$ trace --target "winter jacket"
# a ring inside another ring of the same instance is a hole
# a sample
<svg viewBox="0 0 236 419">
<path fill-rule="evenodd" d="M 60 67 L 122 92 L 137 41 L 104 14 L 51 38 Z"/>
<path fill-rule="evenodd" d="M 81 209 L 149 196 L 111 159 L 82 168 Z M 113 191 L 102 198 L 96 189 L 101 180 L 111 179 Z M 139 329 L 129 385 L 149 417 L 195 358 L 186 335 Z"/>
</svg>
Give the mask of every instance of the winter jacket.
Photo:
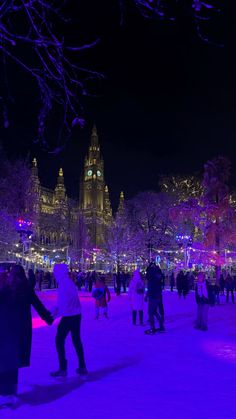
<svg viewBox="0 0 236 419">
<path fill-rule="evenodd" d="M 147 297 L 151 299 L 160 299 L 162 295 L 162 273 L 160 269 L 158 269 L 156 265 L 150 265 L 147 269 L 146 278 L 148 282 L 148 286 Z"/>
<path fill-rule="evenodd" d="M 95 298 L 96 306 L 99 307 L 105 307 L 107 306 L 107 302 L 109 302 L 111 298 L 110 293 L 110 292 L 107 286 L 106 286 L 102 283 L 98 282 L 93 289 L 92 293 L 92 297 Z"/>
<path fill-rule="evenodd" d="M 53 311 L 54 316 L 62 316 L 66 317 L 81 314 L 81 307 L 76 286 L 69 276 L 68 267 L 66 264 L 55 264 L 53 273 L 57 283 L 58 283 L 58 294 L 57 307 Z"/>
<path fill-rule="evenodd" d="M 130 299 L 131 305 L 132 310 L 143 310 L 144 300 L 144 294 L 145 288 L 144 283 L 142 280 L 138 280 L 138 281 L 134 278 L 132 278 L 129 284 L 129 288 L 128 295 Z"/>
<path fill-rule="evenodd" d="M 200 296 L 198 292 L 198 284 L 196 284 L 195 291 L 195 297 L 197 304 L 208 304 L 212 306 L 214 306 L 215 302 L 215 299 L 212 286 L 210 285 L 208 281 L 205 281 L 206 283 L 207 296 Z"/>
<path fill-rule="evenodd" d="M 43 320 L 49 324 L 52 324 L 53 320 L 51 314 L 44 306 L 39 299 L 30 285 L 28 284 L 23 295 L 16 296 L 10 288 L 11 287 L 6 286 L 0 290 L 0 373 L 15 370 L 22 367 L 26 367 L 30 365 L 30 360 L 32 336 L 32 326 L 31 305 L 33 306 Z"/>
</svg>

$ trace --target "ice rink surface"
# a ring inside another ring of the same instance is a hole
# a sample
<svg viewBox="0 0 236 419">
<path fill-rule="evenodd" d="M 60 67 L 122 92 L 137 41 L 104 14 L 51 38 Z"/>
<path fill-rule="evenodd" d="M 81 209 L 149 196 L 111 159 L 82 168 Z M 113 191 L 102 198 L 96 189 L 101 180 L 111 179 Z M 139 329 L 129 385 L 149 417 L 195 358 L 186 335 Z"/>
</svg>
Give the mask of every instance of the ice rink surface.
<svg viewBox="0 0 236 419">
<path fill-rule="evenodd" d="M 147 319 L 147 306 L 145 302 L 145 326 L 133 326 L 131 322 L 131 312 L 128 296 L 124 294 L 118 297 L 113 294 L 109 307 L 109 319 L 102 318 L 95 320 L 94 301 L 88 293 L 80 292 L 83 316 L 81 332 L 89 375 L 85 382 L 75 374 L 77 362 L 70 335 L 67 339 L 66 349 L 69 367 L 68 378 L 54 379 L 49 376 L 49 372 L 58 368 L 55 346 L 56 322 L 52 327 L 46 326 L 33 312 L 34 322 L 31 367 L 20 370 L 19 385 L 19 405 L 13 410 L 5 409 L 0 411 L 0 419 L 96 419 L 118 418 L 151 419 L 217 419 L 221 418 L 236 419 L 236 304 L 225 303 L 225 297 L 221 296 L 221 304 L 209 309 L 209 330 L 204 332 L 193 329 L 193 322 L 195 318 L 196 308 L 193 291 L 184 300 L 178 298 L 177 293 L 167 290 L 163 293 L 166 321 L 165 320 L 166 333 L 146 336 L 143 331 L 148 328 Z M 56 291 L 43 291 L 38 294 L 48 309 L 56 303 Z"/>
</svg>

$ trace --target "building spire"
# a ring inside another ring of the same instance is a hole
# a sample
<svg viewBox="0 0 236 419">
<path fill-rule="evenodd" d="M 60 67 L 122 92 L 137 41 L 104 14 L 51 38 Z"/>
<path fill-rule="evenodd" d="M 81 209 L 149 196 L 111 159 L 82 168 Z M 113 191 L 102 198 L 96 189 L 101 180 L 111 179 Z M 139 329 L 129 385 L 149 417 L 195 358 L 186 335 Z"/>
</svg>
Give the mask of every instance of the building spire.
<svg viewBox="0 0 236 419">
<path fill-rule="evenodd" d="M 104 188 L 104 206 L 106 221 L 108 221 L 109 222 L 112 216 L 112 211 L 109 196 L 109 192 L 107 184 Z"/>
<path fill-rule="evenodd" d="M 120 198 L 119 202 L 118 213 L 121 213 L 124 209 L 124 193 L 122 190 L 120 193 Z"/>
<path fill-rule="evenodd" d="M 35 157 L 34 157 L 32 161 L 32 163 L 31 172 L 34 179 L 38 178 L 38 172 L 37 161 Z"/>
<path fill-rule="evenodd" d="M 93 146 L 97 147 L 98 145 L 98 137 L 96 125 L 94 124 L 92 129 L 91 140 L 91 146 Z"/>
<path fill-rule="evenodd" d="M 35 201 L 33 205 L 34 211 L 37 213 L 39 213 L 40 209 L 40 183 L 38 175 L 38 172 L 37 161 L 35 157 L 32 161 L 31 172 L 31 176 L 32 186 L 31 184 L 32 191 L 34 195 L 34 201 Z"/>
<path fill-rule="evenodd" d="M 57 185 L 63 185 L 64 187 L 64 181 L 63 170 L 61 167 L 59 170 L 57 181 Z"/>
<path fill-rule="evenodd" d="M 65 201 L 66 199 L 66 192 L 64 182 L 63 169 L 61 168 L 60 167 L 57 180 L 57 184 L 55 190 L 54 197 L 56 204 L 58 204 Z"/>
</svg>

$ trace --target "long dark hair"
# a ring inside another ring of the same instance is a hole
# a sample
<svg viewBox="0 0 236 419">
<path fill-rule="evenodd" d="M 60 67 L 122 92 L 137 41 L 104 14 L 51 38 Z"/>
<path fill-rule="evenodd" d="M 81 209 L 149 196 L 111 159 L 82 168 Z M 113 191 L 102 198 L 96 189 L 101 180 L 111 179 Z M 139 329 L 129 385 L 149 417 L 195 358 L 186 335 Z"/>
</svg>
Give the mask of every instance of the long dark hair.
<svg viewBox="0 0 236 419">
<path fill-rule="evenodd" d="M 28 292 L 29 288 L 28 282 L 24 269 L 21 265 L 14 265 L 11 270 L 9 274 L 8 281 L 8 285 L 13 294 L 17 297 L 19 297 L 23 296 Z"/>
</svg>

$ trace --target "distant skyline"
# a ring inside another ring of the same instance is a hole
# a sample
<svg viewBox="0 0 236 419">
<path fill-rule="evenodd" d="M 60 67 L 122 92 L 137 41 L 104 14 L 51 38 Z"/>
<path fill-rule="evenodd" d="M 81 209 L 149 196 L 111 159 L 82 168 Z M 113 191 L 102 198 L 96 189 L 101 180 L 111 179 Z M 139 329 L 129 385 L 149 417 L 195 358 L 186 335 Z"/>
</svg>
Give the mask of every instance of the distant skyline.
<svg viewBox="0 0 236 419">
<path fill-rule="evenodd" d="M 236 94 L 234 66 L 228 66 L 224 49 L 202 43 L 197 37 L 190 22 L 183 19 L 181 22 L 171 23 L 145 20 L 129 2 L 124 25 L 120 27 L 119 2 L 91 1 L 76 5 L 76 31 L 74 25 L 68 34 L 78 44 L 100 37 L 100 44 L 87 53 L 82 64 L 96 71 L 102 71 L 106 78 L 102 84 L 95 84 L 97 97 L 86 97 L 84 104 L 84 112 L 86 123 L 84 130 L 76 128 L 66 149 L 59 155 L 50 155 L 37 148 L 33 143 L 35 136 L 35 124 L 34 120 L 37 98 L 32 86 L 20 71 L 16 73 L 15 82 L 16 86 L 15 107 L 11 109 L 10 127 L 6 129 L 0 128 L 0 138 L 9 155 L 13 156 L 30 154 L 38 159 L 41 180 L 45 186 L 52 187 L 55 182 L 58 168 L 62 166 L 64 170 L 67 189 L 70 196 L 76 196 L 79 191 L 79 179 L 90 138 L 92 126 L 96 124 L 105 164 L 105 178 L 109 188 L 113 208 L 117 205 L 120 191 L 124 190 L 125 196 L 129 198 L 140 190 L 158 190 L 158 175 L 171 173 L 188 174 L 202 172 L 204 163 L 215 156 L 224 155 L 230 158 L 232 163 L 232 174 L 231 183 L 236 185 L 236 156 L 234 149 L 236 135 L 235 112 L 235 98 Z M 54 126 L 58 123 L 56 114 L 52 123 L 52 139 Z"/>
</svg>

